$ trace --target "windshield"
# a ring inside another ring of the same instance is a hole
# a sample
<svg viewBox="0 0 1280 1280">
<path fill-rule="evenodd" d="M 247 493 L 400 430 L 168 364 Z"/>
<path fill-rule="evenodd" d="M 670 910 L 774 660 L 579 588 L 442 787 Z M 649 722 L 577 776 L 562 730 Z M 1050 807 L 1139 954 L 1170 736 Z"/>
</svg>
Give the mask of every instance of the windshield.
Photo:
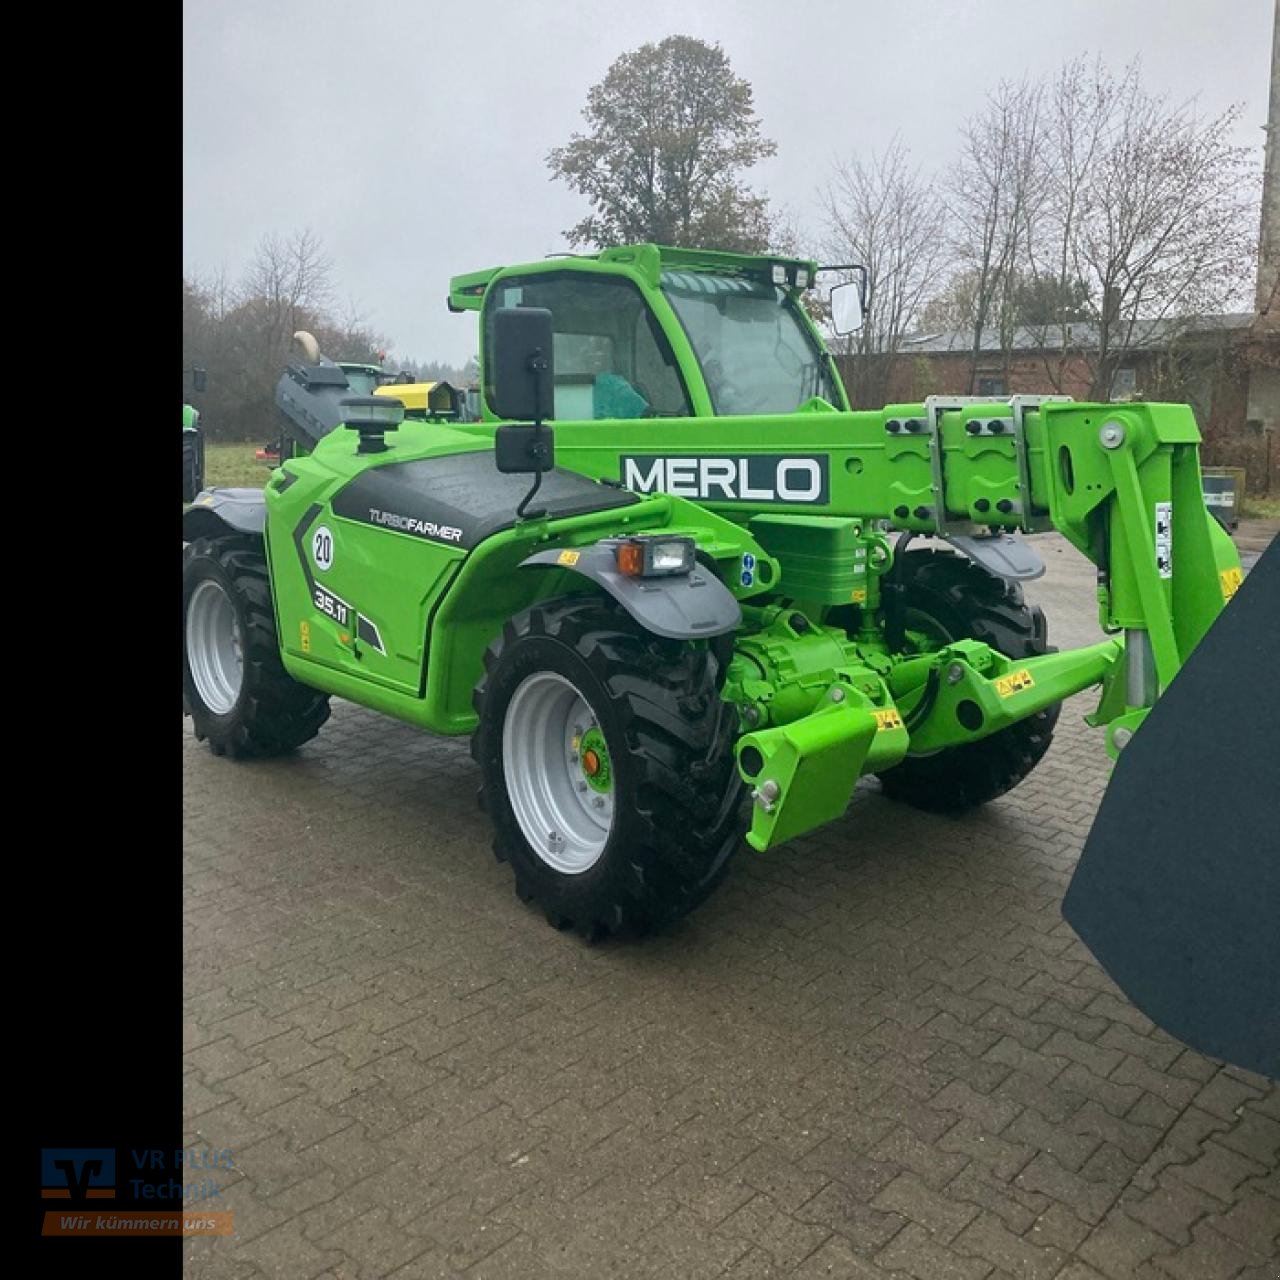
<svg viewBox="0 0 1280 1280">
<path fill-rule="evenodd" d="M 375 372 L 364 368 L 349 366 L 345 366 L 344 371 L 352 394 L 358 396 L 370 396 L 379 384 L 379 375 Z"/>
<path fill-rule="evenodd" d="M 662 286 L 683 325 L 701 367 L 717 415 L 789 413 L 816 395 L 836 406 L 840 405 L 825 359 L 802 324 L 784 290 L 766 281 L 688 272 L 664 272 Z"/>
</svg>

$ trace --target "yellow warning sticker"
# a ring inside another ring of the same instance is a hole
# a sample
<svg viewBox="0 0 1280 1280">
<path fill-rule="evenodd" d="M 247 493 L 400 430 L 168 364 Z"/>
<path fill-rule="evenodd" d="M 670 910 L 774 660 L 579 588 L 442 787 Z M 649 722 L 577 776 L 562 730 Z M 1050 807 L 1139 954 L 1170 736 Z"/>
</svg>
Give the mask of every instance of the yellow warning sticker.
<svg viewBox="0 0 1280 1280">
<path fill-rule="evenodd" d="M 862 604 L 866 602 L 867 596 L 866 590 L 862 588 L 856 588 L 852 590 L 850 598 L 853 603 Z"/>
<path fill-rule="evenodd" d="M 1230 601 L 1241 586 L 1243 577 L 1242 570 L 1238 567 L 1220 570 L 1220 582 L 1224 601 Z"/>
<path fill-rule="evenodd" d="M 557 563 L 566 566 L 572 566 L 576 564 L 580 558 L 581 552 L 577 550 L 562 550 L 559 554 Z"/>
<path fill-rule="evenodd" d="M 308 621 L 302 620 L 299 624 L 300 644 L 301 648 L 304 653 L 309 653 L 311 650 L 311 642 L 310 625 Z"/>
<path fill-rule="evenodd" d="M 1006 698 L 1033 687 L 1035 682 L 1029 670 L 1024 669 L 999 678 L 994 682 L 999 696 Z"/>
<path fill-rule="evenodd" d="M 903 728 L 903 721 L 898 711 L 894 708 L 876 709 L 872 711 L 876 720 L 878 731 L 885 731 Z"/>
</svg>

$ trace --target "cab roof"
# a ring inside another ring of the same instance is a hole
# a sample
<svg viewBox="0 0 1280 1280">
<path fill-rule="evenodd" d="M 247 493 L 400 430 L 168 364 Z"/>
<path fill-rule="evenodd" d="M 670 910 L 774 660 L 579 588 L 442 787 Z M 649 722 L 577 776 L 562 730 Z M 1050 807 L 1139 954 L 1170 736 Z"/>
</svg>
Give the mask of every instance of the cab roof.
<svg viewBox="0 0 1280 1280">
<path fill-rule="evenodd" d="M 636 272 L 650 288 L 658 288 L 663 272 L 675 270 L 745 276 L 762 276 L 793 289 L 803 289 L 813 282 L 818 266 L 815 261 L 776 255 L 752 255 L 716 250 L 644 244 L 606 248 L 594 254 L 559 254 L 534 263 L 497 267 L 452 277 L 448 302 L 450 311 L 479 310 L 489 283 L 501 272 L 518 271 L 575 270 L 592 271 L 596 265 L 626 267 Z M 797 283 L 802 272 L 807 283 Z M 779 269 L 783 278 L 777 280 Z"/>
</svg>

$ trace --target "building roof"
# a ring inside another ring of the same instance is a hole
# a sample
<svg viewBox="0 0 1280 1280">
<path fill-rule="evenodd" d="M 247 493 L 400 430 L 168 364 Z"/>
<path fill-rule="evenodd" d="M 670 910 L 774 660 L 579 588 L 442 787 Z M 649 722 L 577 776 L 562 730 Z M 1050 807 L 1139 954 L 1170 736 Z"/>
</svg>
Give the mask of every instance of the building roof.
<svg viewBox="0 0 1280 1280">
<path fill-rule="evenodd" d="M 1137 321 L 1131 340 L 1125 344 L 1131 348 L 1156 348 L 1174 336 L 1190 333 L 1199 335 L 1248 329 L 1256 319 L 1253 312 L 1210 315 L 1188 319 Z M 1093 322 L 1081 321 L 1066 325 L 1022 326 L 1015 331 L 1010 350 L 1027 352 L 1096 349 L 1098 344 L 1097 327 Z M 901 341 L 900 354 L 968 353 L 973 348 L 973 333 L 969 328 L 909 335 Z M 1003 350 L 998 331 L 984 330 L 980 347 L 981 352 L 997 353 Z"/>
</svg>

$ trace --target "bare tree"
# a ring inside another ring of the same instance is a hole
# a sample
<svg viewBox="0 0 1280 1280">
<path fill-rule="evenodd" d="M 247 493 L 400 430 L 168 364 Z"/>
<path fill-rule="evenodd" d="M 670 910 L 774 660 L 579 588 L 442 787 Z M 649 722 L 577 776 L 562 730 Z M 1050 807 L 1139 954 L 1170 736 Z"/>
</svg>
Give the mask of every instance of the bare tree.
<svg viewBox="0 0 1280 1280">
<path fill-rule="evenodd" d="M 1064 298 L 1073 289 L 1082 300 L 1087 326 L 1073 328 L 1064 315 L 1044 327 L 1048 377 L 1059 387 L 1069 359 L 1084 359 L 1090 371 L 1094 398 L 1109 398 L 1115 373 L 1135 352 L 1169 346 L 1205 317 L 1247 304 L 1256 250 L 1258 182 L 1251 150 L 1231 141 L 1242 110 L 1238 105 L 1204 120 L 1190 102 L 1178 103 L 1143 89 L 1136 61 L 1116 77 L 1101 63 L 1078 59 L 1065 66 L 1052 86 L 1043 140 L 1045 199 L 1030 247 L 1033 265 L 1059 280 Z"/>
<path fill-rule="evenodd" d="M 946 266 L 942 208 L 927 180 L 911 165 L 907 149 L 896 137 L 884 152 L 865 159 L 855 156 L 836 164 L 831 179 L 820 194 L 824 216 L 823 254 L 829 262 L 859 262 L 867 268 L 869 305 L 862 331 L 838 343 L 852 362 L 851 393 L 858 404 L 882 404 L 887 396 L 890 369 L 905 336 L 914 329 L 925 304 L 937 289 Z"/>
<path fill-rule="evenodd" d="M 210 433 L 219 439 L 266 439 L 277 430 L 274 387 L 290 356 L 291 333 L 300 328 L 314 332 L 325 355 L 347 361 L 374 362 L 386 342 L 367 328 L 364 317 L 353 302 L 336 313 L 332 306 L 331 263 L 317 236 L 306 230 L 289 236 L 265 235 L 242 279 L 233 286 L 224 270 L 210 275 L 184 276 L 182 351 L 185 397 L 195 399 Z M 192 393 L 189 370 L 197 365 L 209 371 L 207 392 Z"/>
<path fill-rule="evenodd" d="M 967 310 L 964 326 L 970 334 L 969 384 L 972 391 L 982 353 L 993 331 L 998 337 L 1005 377 L 1020 320 L 1017 301 L 1025 267 L 1046 197 L 1042 160 L 1042 127 L 1043 89 L 1025 79 L 1019 83 L 1001 82 L 988 98 L 984 107 L 961 127 L 961 154 L 949 173 L 949 207 L 954 248 L 966 286 L 956 297 Z"/>
</svg>

